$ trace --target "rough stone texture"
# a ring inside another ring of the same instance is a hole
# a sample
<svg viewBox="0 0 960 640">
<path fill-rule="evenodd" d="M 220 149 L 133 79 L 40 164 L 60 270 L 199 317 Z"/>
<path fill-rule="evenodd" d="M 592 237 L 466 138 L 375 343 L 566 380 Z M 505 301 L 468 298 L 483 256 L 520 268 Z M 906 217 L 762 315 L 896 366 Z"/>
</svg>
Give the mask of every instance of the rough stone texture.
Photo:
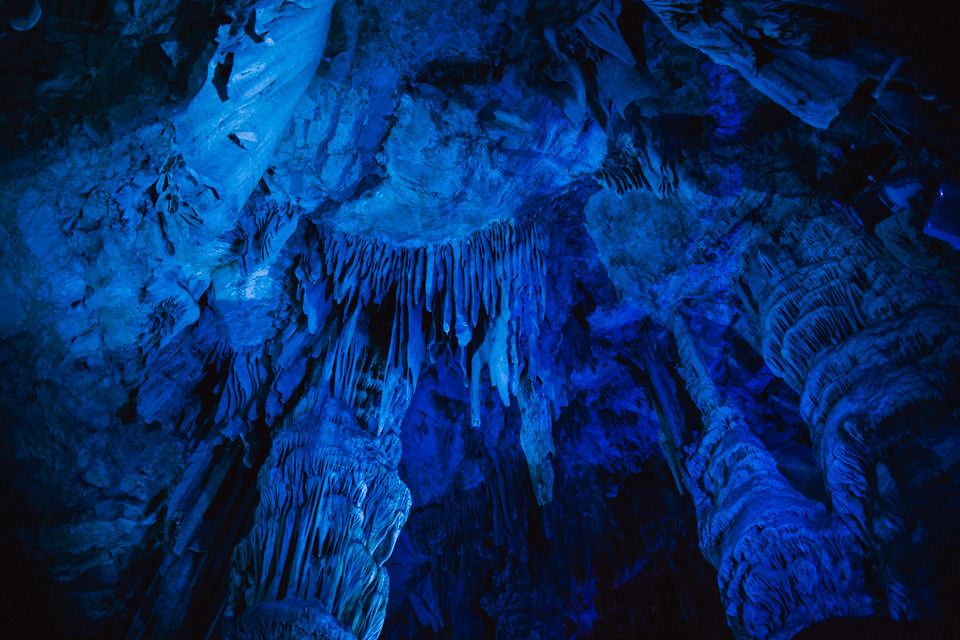
<svg viewBox="0 0 960 640">
<path fill-rule="evenodd" d="M 941 183 L 960 176 L 956 7 L 849 0 L 774 2 L 588 0 L 457 2 L 322 0 L 158 0 L 40 3 L 5 1 L 0 26 L 0 385 L 3 630 L 15 637 L 315 638 L 783 638 L 885 628 L 931 635 L 958 609 L 957 394 L 959 259 L 949 247 L 921 233 Z"/>
<path fill-rule="evenodd" d="M 718 581 L 729 624 L 739 638 L 789 638 L 813 622 L 834 617 L 861 617 L 874 613 L 864 576 L 865 553 L 850 531 L 818 501 L 808 498 L 790 484 L 778 467 L 778 461 L 749 426 L 746 418 L 734 402 L 723 402 L 684 322 L 677 320 L 674 330 L 684 378 L 703 415 L 703 432 L 684 458 L 685 477 L 697 509 L 701 550 L 718 570 Z"/>
<path fill-rule="evenodd" d="M 255 619 L 268 627 L 278 623 L 273 610 L 260 603 L 293 599 L 304 602 L 338 622 L 360 640 L 380 637 L 390 580 L 382 566 L 391 553 L 410 506 L 409 491 L 396 476 L 397 449 L 379 441 L 398 438 L 394 430 L 381 434 L 363 432 L 356 423 L 350 408 L 330 398 L 315 410 L 300 417 L 276 436 L 258 484 L 260 499 L 251 533 L 236 549 L 233 564 L 231 610 L 243 614 L 238 637 L 278 637 L 278 631 L 263 631 L 264 636 L 256 636 L 251 629 Z"/>
<path fill-rule="evenodd" d="M 837 35 L 846 35 L 836 23 L 845 17 L 827 2 L 821 7 L 814 3 L 725 2 L 677 2 L 673 0 L 644 0 L 646 4 L 681 41 L 702 51 L 714 61 L 737 70 L 758 90 L 812 126 L 825 128 L 836 118 L 870 70 L 869 66 L 881 68 L 885 60 L 880 51 L 862 67 L 841 49 L 843 45 L 834 41 Z"/>
<path fill-rule="evenodd" d="M 932 549 L 948 549 L 952 544 L 938 537 L 955 528 L 952 490 L 944 492 L 943 480 L 957 465 L 958 424 L 956 406 L 960 350 L 955 336 L 960 310 L 934 282 L 915 273 L 884 254 L 874 243 L 827 215 L 808 220 L 792 220 L 775 248 L 760 241 L 747 262 L 763 325 L 763 354 L 770 367 L 801 393 L 800 408 L 825 471 L 825 480 L 838 514 L 877 557 L 877 580 L 883 586 L 890 615 L 897 619 L 933 616 L 954 599 L 948 567 Z"/>
</svg>

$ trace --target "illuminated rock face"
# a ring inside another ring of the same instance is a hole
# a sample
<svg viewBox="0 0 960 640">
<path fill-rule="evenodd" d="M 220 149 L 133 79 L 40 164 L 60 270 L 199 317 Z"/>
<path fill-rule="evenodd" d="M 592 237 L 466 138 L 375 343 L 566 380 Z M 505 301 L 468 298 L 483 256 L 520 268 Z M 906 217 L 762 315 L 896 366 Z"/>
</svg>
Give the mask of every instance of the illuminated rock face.
<svg viewBox="0 0 960 640">
<path fill-rule="evenodd" d="M 858 85 L 869 71 L 857 65 L 862 62 L 845 51 L 824 55 L 823 47 L 834 22 L 851 18 L 833 7 L 823 8 L 799 4 L 755 2 L 679 2 L 672 0 L 650 0 L 644 2 L 680 40 L 699 49 L 719 63 L 737 70 L 757 89 L 812 126 L 826 128 L 839 114 L 841 109 L 852 97 Z M 878 67 L 883 62 L 875 59 L 868 61 Z M 843 45 L 831 43 L 835 50 Z"/>
<path fill-rule="evenodd" d="M 801 393 L 800 408 L 822 466 L 836 512 L 877 560 L 874 579 L 882 585 L 889 613 L 896 618 L 928 617 L 945 605 L 946 563 L 937 551 L 957 528 L 954 493 L 944 489 L 945 477 L 956 464 L 960 431 L 956 410 L 960 342 L 956 339 L 960 310 L 935 281 L 910 271 L 891 259 L 876 243 L 827 216 L 793 225 L 777 246 L 761 243 L 749 263 L 753 267 L 752 288 L 760 309 L 764 357 L 771 368 Z"/>
<path fill-rule="evenodd" d="M 234 559 L 232 607 L 239 617 L 236 631 L 226 635 L 239 638 L 287 638 L 296 628 L 286 628 L 288 611 L 297 609 L 290 601 L 307 603 L 306 608 L 322 630 L 310 631 L 306 637 L 328 638 L 353 637 L 364 640 L 379 638 L 385 614 L 389 581 L 383 563 L 389 558 L 410 507 L 410 493 L 396 475 L 399 448 L 382 443 L 398 437 L 394 431 L 379 435 L 362 431 L 348 407 L 331 399 L 277 435 L 258 484 L 260 499 L 253 530 L 237 548 Z"/>
<path fill-rule="evenodd" d="M 0 492 L 3 637 L 168 639 L 659 638 L 699 640 L 816 637 L 823 625 L 866 626 L 928 638 L 960 604 L 953 576 L 960 572 L 960 444 L 958 440 L 960 259 L 922 231 L 941 186 L 959 179 L 956 54 L 955 8 L 854 1 L 495 0 L 479 2 L 420 0 L 122 0 L 110 2 L 0 1 Z"/>
<path fill-rule="evenodd" d="M 700 548 L 718 571 L 718 581 L 729 624 L 739 638 L 792 638 L 797 632 L 815 622 L 834 617 L 863 617 L 874 613 L 865 578 L 866 553 L 851 531 L 823 504 L 804 495 L 790 484 L 778 467 L 777 460 L 751 428 L 735 404 L 721 399 L 689 334 L 688 328 L 678 321 L 675 332 L 687 385 L 703 415 L 704 428 L 696 448 L 683 460 L 685 477 L 697 509 Z"/>
</svg>

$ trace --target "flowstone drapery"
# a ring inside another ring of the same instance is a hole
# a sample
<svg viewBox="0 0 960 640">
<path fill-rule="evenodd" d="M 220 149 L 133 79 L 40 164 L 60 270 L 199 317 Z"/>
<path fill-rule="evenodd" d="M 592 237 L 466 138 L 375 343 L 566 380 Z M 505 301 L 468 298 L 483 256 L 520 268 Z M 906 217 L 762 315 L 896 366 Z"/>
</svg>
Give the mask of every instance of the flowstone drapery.
<svg viewBox="0 0 960 640">
<path fill-rule="evenodd" d="M 952 600 L 949 549 L 954 549 L 960 534 L 956 495 L 943 480 L 960 461 L 960 425 L 957 420 L 957 400 L 960 387 L 960 310 L 935 282 L 897 263 L 872 239 L 831 215 L 790 219 L 775 246 L 761 238 L 746 253 L 744 281 L 749 288 L 747 304 L 759 309 L 763 352 L 767 364 L 802 394 L 800 405 L 836 511 L 870 553 L 875 569 L 870 579 L 879 584 L 890 615 L 898 619 L 940 615 Z"/>
<path fill-rule="evenodd" d="M 1 626 L 8 637 L 150 640 L 364 640 L 453 637 L 463 640 L 666 638 L 673 640 L 799 640 L 823 622 L 931 618 L 960 610 L 960 408 L 960 253 L 923 232 L 932 209 L 939 220 L 960 173 L 957 4 L 850 0 L 110 0 L 0 0 L 0 439 L 0 588 Z"/>
<path fill-rule="evenodd" d="M 273 438 L 270 454 L 259 475 L 259 502 L 252 531 L 234 552 L 228 638 L 281 638 L 295 631 L 317 638 L 339 638 L 346 632 L 361 640 L 377 639 L 383 626 L 389 583 L 383 564 L 391 553 L 410 508 L 410 494 L 396 474 L 400 453 L 398 429 L 423 366 L 441 349 L 449 349 L 464 371 L 470 372 L 473 398 L 479 396 L 480 374 L 485 367 L 506 405 L 512 396 L 518 398 L 526 430 L 521 435 L 539 502 L 549 502 L 552 487 L 550 407 L 542 389 L 520 370 L 536 371 L 536 320 L 543 307 L 541 279 L 544 241 L 535 222 L 510 222 L 483 229 L 462 240 L 435 246 L 405 247 L 318 229 L 317 245 L 322 261 L 301 260 L 296 273 L 308 331 L 320 338 L 319 360 L 299 408 Z"/>
<path fill-rule="evenodd" d="M 791 486 L 778 467 L 776 459 L 749 426 L 736 405 L 720 396 L 684 321 L 678 317 L 673 330 L 681 363 L 680 370 L 691 396 L 702 413 L 703 429 L 694 448 L 687 452 L 683 461 L 683 475 L 696 507 L 701 551 L 718 571 L 718 583 L 728 622 L 738 638 L 787 640 L 812 623 L 838 616 L 866 616 L 872 613 L 872 602 L 864 581 L 865 554 L 850 531 L 824 505 L 805 496 Z"/>
<path fill-rule="evenodd" d="M 390 581 L 382 565 L 389 557 L 410 508 L 410 492 L 396 474 L 400 451 L 397 431 L 364 431 L 354 416 L 353 410 L 341 401 L 328 397 L 317 407 L 295 419 L 276 436 L 259 481 L 260 500 L 253 530 L 235 551 L 231 608 L 238 614 L 235 628 L 225 635 L 232 639 L 280 639 L 294 637 L 325 639 L 352 637 L 362 640 L 376 640 L 382 630 Z M 400 392 L 389 408 L 401 417 L 410 394 Z"/>
</svg>

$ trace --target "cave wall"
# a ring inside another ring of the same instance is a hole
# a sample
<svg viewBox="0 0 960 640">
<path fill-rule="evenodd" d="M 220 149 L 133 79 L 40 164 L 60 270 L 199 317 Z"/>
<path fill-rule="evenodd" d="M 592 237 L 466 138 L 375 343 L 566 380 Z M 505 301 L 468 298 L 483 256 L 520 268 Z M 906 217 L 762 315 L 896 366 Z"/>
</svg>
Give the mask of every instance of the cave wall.
<svg viewBox="0 0 960 640">
<path fill-rule="evenodd" d="M 127 3 L 5 0 L 0 124 L 0 409 L 3 498 L 3 625 L 19 636 L 99 638 L 825 638 L 875 628 L 935 638 L 957 610 L 959 398 L 960 259 L 950 246 L 923 233 L 932 206 L 953 207 L 940 188 L 958 175 L 957 9 L 837 0 L 804 2 L 507 0 L 474 3 L 162 0 Z"/>
</svg>

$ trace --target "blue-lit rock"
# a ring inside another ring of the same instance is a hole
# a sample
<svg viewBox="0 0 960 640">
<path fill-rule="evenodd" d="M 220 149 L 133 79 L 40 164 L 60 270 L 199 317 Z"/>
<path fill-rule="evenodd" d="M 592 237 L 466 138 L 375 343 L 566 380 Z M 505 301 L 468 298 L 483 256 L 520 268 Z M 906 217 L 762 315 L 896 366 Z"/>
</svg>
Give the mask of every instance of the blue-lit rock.
<svg viewBox="0 0 960 640">
<path fill-rule="evenodd" d="M 703 416 L 704 427 L 699 440 L 684 456 L 684 476 L 697 509 L 701 550 L 718 570 L 718 581 L 729 624 L 739 638 L 790 638 L 811 623 L 834 617 L 865 617 L 874 612 L 865 577 L 866 551 L 842 521 L 817 500 L 809 498 L 793 487 L 778 467 L 778 460 L 749 426 L 746 417 L 735 403 L 723 401 L 684 322 L 678 319 L 674 331 L 683 363 L 682 374 Z"/>
<path fill-rule="evenodd" d="M 260 499 L 251 533 L 237 548 L 233 559 L 231 609 L 241 618 L 236 632 L 227 632 L 227 637 L 287 637 L 269 629 L 278 623 L 274 610 L 262 604 L 292 598 L 308 604 L 330 627 L 350 629 L 343 636 L 367 640 L 381 635 L 390 580 L 382 566 L 391 553 L 410 506 L 409 492 L 395 472 L 399 450 L 379 441 L 398 438 L 395 432 L 364 432 L 351 414 L 351 408 L 330 397 L 315 409 L 298 417 L 274 439 L 271 454 L 258 482 Z M 252 630 L 258 625 L 265 627 L 261 632 Z"/>
<path fill-rule="evenodd" d="M 815 638 L 822 634 L 934 636 L 960 608 L 957 428 L 959 259 L 950 247 L 921 233 L 940 184 L 958 180 L 955 9 L 942 3 L 768 2 L 637 0 L 496 0 L 480 3 L 413 0 L 151 0 L 110 2 L 5 1 L 0 24 L 0 456 L 4 635 L 46 638 L 599 638 Z"/>
<path fill-rule="evenodd" d="M 956 466 L 960 431 L 954 407 L 960 349 L 955 329 L 960 321 L 960 308 L 934 282 L 894 262 L 874 243 L 828 216 L 787 221 L 796 244 L 781 241 L 779 249 L 761 243 L 747 264 L 753 269 L 750 279 L 763 324 L 763 353 L 770 367 L 803 394 L 799 405 L 825 473 L 825 480 L 837 512 L 864 545 L 870 547 L 880 560 L 875 579 L 884 586 L 885 606 L 896 620 L 940 615 L 950 576 L 936 577 L 945 568 L 937 560 L 943 537 L 950 538 L 959 526 L 954 516 L 952 491 L 942 489 L 944 475 Z"/>
</svg>

